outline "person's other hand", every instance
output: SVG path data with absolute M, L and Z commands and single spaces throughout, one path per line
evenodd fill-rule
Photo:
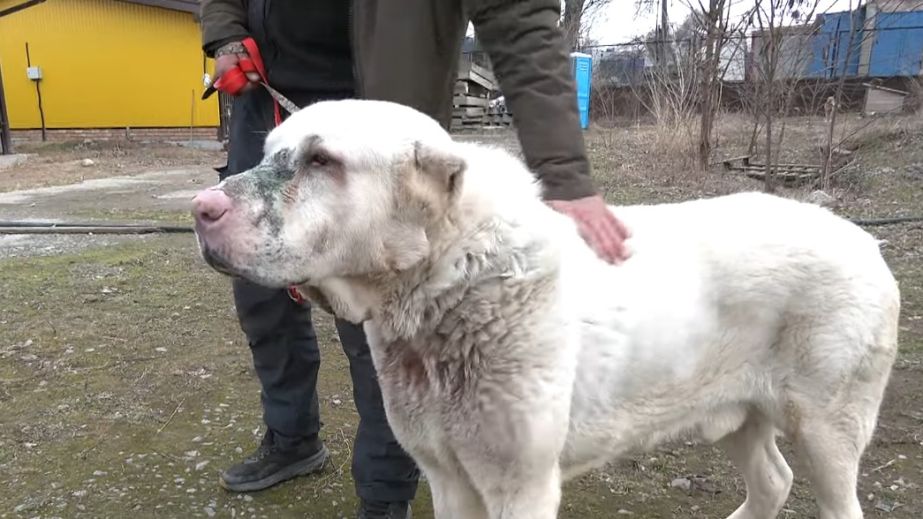
M 629 255 L 624 242 L 629 236 L 627 228 L 612 213 L 600 195 L 596 195 L 574 200 L 553 200 L 547 201 L 548 205 L 557 211 L 569 216 L 576 221 L 581 236 L 602 259 L 614 264 L 624 261 Z
M 238 42 L 233 42 L 223 47 L 216 52 L 215 65 L 215 77 L 220 78 L 226 72 L 236 67 L 241 59 L 249 57 L 243 45 Z M 241 91 L 241 93 L 251 90 L 260 80 L 259 75 L 255 72 L 248 72 L 246 75 L 249 82 Z

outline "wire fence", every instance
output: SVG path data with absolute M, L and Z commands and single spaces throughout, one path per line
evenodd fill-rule
M 868 28 L 859 23 L 840 22 L 833 26 L 820 24 L 783 27 L 773 36 L 780 65 L 775 77 L 784 80 L 834 80 L 840 77 L 879 79 L 902 78 L 919 78 L 923 73 L 923 23 L 896 23 L 892 26 Z M 639 39 L 620 43 L 579 45 L 573 50 L 593 56 L 594 82 L 603 85 L 631 87 L 647 81 L 651 72 L 666 61 L 676 74 L 701 64 L 705 46 L 705 37 L 699 33 L 690 36 L 665 39 Z M 768 36 L 766 31 L 738 32 L 722 35 L 718 68 L 722 82 L 744 82 L 756 80 L 755 76 L 764 65 Z M 465 52 L 465 58 L 486 67 L 490 66 L 489 55 L 484 50 Z M 901 17 L 904 21 L 919 19 L 923 22 L 923 11 L 914 18 Z

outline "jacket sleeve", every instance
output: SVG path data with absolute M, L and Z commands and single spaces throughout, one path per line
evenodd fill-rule
M 213 57 L 216 50 L 227 43 L 245 39 L 249 34 L 247 20 L 247 11 L 246 0 L 201 0 L 202 47 L 207 56 Z
M 474 25 L 479 41 L 487 51 L 507 104 L 511 108 L 525 160 L 541 181 L 546 200 L 571 200 L 595 194 L 578 115 L 575 84 L 563 36 L 558 27 L 560 15 L 560 0 L 465 0 L 465 9 Z

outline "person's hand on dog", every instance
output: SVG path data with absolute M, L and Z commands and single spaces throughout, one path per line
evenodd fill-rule
M 624 242 L 629 236 L 629 232 L 623 223 L 614 216 L 600 194 L 574 200 L 547 200 L 548 205 L 557 211 L 569 216 L 576 221 L 580 234 L 583 238 L 601 258 L 616 265 L 627 259 L 629 255 Z

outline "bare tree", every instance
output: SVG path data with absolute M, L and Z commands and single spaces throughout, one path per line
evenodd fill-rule
M 700 104 L 700 120 L 698 141 L 697 162 L 700 169 L 706 169 L 710 159 L 713 141 L 712 134 L 720 103 L 721 85 L 732 60 L 722 64 L 723 51 L 731 38 L 742 33 L 741 28 L 749 17 L 749 12 L 732 25 L 731 20 L 731 2 L 727 0 L 707 0 L 707 5 L 701 0 L 696 0 L 696 5 L 689 4 L 691 14 L 703 42 L 702 55 L 700 62 L 699 86 Z
M 564 0 L 564 12 L 561 22 L 561 26 L 565 35 L 566 41 L 570 49 L 576 49 L 580 47 L 581 41 L 586 39 L 589 31 L 596 16 L 600 14 L 603 10 L 613 0 Z
M 656 66 L 653 75 L 656 80 L 653 89 L 673 93 L 677 92 L 692 96 L 696 103 L 690 107 L 700 113 L 696 161 L 701 171 L 706 169 L 711 155 L 713 138 L 712 134 L 720 104 L 721 86 L 732 60 L 722 63 L 723 52 L 731 38 L 741 35 L 748 16 L 744 16 L 731 23 L 731 0 L 683 0 L 691 14 L 673 33 L 675 39 L 671 40 L 667 11 L 667 0 L 637 0 L 637 9 L 651 12 L 658 7 L 661 14 L 659 23 L 653 34 L 655 43 L 651 52 Z M 666 97 L 674 100 L 672 106 L 685 106 L 689 103 L 676 103 L 672 96 Z M 689 79 L 694 80 L 690 89 L 685 83 Z
M 665 67 L 671 58 L 670 45 L 670 26 L 668 12 L 668 6 L 669 0 L 635 0 L 635 4 L 637 12 L 653 12 L 656 10 L 659 14 L 659 18 L 654 30 L 654 36 L 655 46 L 652 54 L 656 65 L 660 67 Z
M 834 152 L 833 137 L 837 119 L 838 108 L 842 100 L 843 89 L 846 79 L 849 65 L 855 41 L 858 37 L 860 27 L 856 24 L 854 8 L 850 0 L 849 11 L 850 27 L 846 53 L 844 57 L 842 70 L 837 70 L 837 64 L 834 64 L 834 71 L 838 72 L 839 79 L 833 96 L 829 97 L 825 106 L 825 119 L 828 125 L 824 150 L 824 156 L 821 179 L 822 189 L 829 190 Z M 862 0 L 858 0 L 855 10 L 861 8 Z
M 754 99 L 753 106 L 757 124 L 761 121 L 765 139 L 765 160 L 764 189 L 768 192 L 774 192 L 777 186 L 774 166 L 778 152 L 775 145 L 781 143 L 784 136 L 785 127 L 784 118 L 779 129 L 774 128 L 777 116 L 788 114 L 795 88 L 785 88 L 785 84 L 801 76 L 804 66 L 804 57 L 811 54 L 809 43 L 816 33 L 809 26 L 789 26 L 792 21 L 812 19 L 820 1 L 816 0 L 755 0 L 751 17 L 758 30 L 759 38 L 754 38 L 754 56 L 753 65 Z
M 658 35 L 661 31 L 657 29 L 636 41 L 635 45 L 642 56 L 654 56 L 659 54 L 662 58 L 651 67 L 646 67 L 636 80 L 630 83 L 634 93 L 644 107 L 654 118 L 658 126 L 685 130 L 694 117 L 699 95 L 700 52 L 695 44 L 696 38 L 691 24 L 688 20 L 680 26 L 675 38 L 664 46 Z

